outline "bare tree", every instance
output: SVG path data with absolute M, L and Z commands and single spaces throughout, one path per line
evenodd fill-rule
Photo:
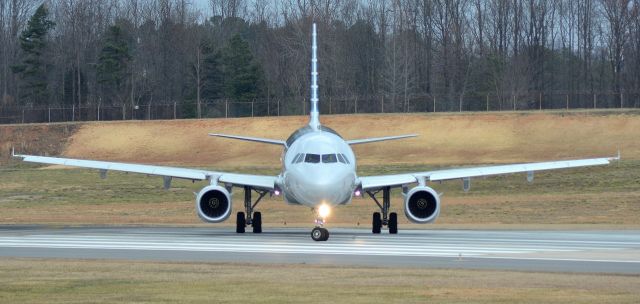
M 613 82 L 614 90 L 619 96 L 620 107 L 623 107 L 622 84 L 621 76 L 624 68 L 624 49 L 630 36 L 630 26 L 633 20 L 638 17 L 633 10 L 634 1 L 630 0 L 601 0 L 604 13 L 608 25 L 606 33 L 608 41 L 608 45 L 611 69 L 614 77 Z

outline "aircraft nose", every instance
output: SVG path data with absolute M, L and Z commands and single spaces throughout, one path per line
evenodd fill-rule
M 302 192 L 300 196 L 306 203 L 313 204 L 323 203 L 336 204 L 341 203 L 351 195 L 351 187 L 355 176 L 347 170 L 340 170 L 340 168 L 331 168 L 331 166 L 327 166 L 312 169 L 305 172 L 306 174 L 300 176 L 304 185 Z

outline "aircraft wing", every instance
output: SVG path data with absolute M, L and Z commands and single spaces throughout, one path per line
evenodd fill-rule
M 204 180 L 217 181 L 238 186 L 250 186 L 262 189 L 269 190 L 274 189 L 277 176 L 271 176 L 229 173 L 194 169 L 161 166 L 147 165 L 89 160 L 51 157 L 27 155 L 18 155 L 12 153 L 13 157 L 21 158 L 26 162 L 67 166 L 84 168 L 99 169 L 103 175 L 109 170 L 161 176 L 168 178 L 176 178 L 192 180 Z
M 586 159 L 530 163 L 490 166 L 485 166 L 466 168 L 460 168 L 411 173 L 401 174 L 359 177 L 363 190 L 369 190 L 378 189 L 384 187 L 396 187 L 422 181 L 438 181 L 498 175 L 514 173 L 530 172 L 559 169 L 603 165 L 608 165 L 611 161 L 620 159 L 620 154 L 616 157 Z

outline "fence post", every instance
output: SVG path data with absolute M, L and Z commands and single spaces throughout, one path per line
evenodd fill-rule
M 125 120 L 126 119 L 125 104 L 123 104 L 122 107 L 122 120 Z
M 225 118 L 228 118 L 228 99 L 225 99 Z
M 384 93 L 381 97 L 381 113 L 384 113 Z
M 594 109 L 597 109 L 597 94 L 594 93 L 593 97 L 593 101 Z
M 97 121 L 100 121 L 100 103 L 98 103 L 97 108 Z
M 513 105 L 513 111 L 516 111 L 516 98 L 515 93 L 513 96 L 512 94 L 512 98 L 513 100 L 512 99 Z
M 354 101 L 354 110 L 356 115 L 358 113 L 357 108 L 357 104 L 358 106 L 357 101 L 358 101 L 357 98 L 357 96 Z
M 148 120 L 151 120 L 151 104 L 149 101 L 148 108 Z
M 623 108 L 623 103 L 624 105 L 623 100 L 624 102 L 623 94 L 624 93 L 620 92 L 620 108 Z
M 22 112 L 22 124 L 24 124 L 25 120 L 25 110 L 23 107 Z
M 51 109 L 49 106 L 48 111 L 48 122 L 51 123 Z
M 542 110 L 542 92 L 539 92 L 539 110 Z
M 254 101 L 252 101 L 251 104 L 251 116 L 253 119 L 254 115 Z
M 569 110 L 569 95 L 567 92 L 566 97 L 566 110 Z
M 177 116 L 176 113 L 177 104 L 178 103 L 174 102 L 173 113 L 174 120 L 178 119 L 175 117 Z
M 306 113 L 306 98 L 303 98 L 303 111 L 302 115 L 305 115 Z
M 488 113 L 489 109 L 489 94 L 487 94 L 486 97 L 486 110 Z
M 277 116 L 280 116 L 280 100 L 278 97 L 277 102 Z
M 436 97 L 434 93 L 433 98 L 433 111 L 435 114 L 436 110 Z
M 73 104 L 72 107 L 72 121 L 75 121 L 75 104 Z

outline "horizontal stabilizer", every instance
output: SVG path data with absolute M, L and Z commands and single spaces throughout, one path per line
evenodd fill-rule
M 369 138 L 365 139 L 347 140 L 346 142 L 350 145 L 361 144 L 377 142 L 390 140 L 394 140 L 408 138 L 415 137 L 419 136 L 416 134 L 408 134 L 410 135 L 391 136 L 387 137 Z
M 285 141 L 279 140 L 267 139 L 263 138 L 249 137 L 232 135 L 222 134 L 217 134 L 209 133 L 209 136 L 219 137 L 226 138 L 241 140 L 246 141 L 256 142 L 268 144 L 279 145 L 285 146 L 286 145 Z

